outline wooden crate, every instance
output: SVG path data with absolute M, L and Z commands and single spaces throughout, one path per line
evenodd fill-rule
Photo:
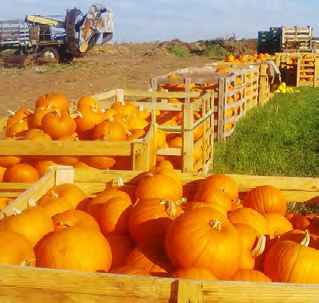
M 260 303 L 268 302 L 315 303 L 319 296 L 319 285 L 279 283 L 260 283 L 192 280 L 153 277 L 131 276 L 112 274 L 77 272 L 78 271 L 33 268 L 20 266 L 0 265 L 0 302 L 22 302 L 26 303 L 41 302 L 83 302 L 87 303 L 110 302 L 117 303 L 134 301 L 143 303 L 154 302 L 158 303 L 162 302 L 181 303 L 195 302 Z M 65 183 L 74 183 L 85 191 L 88 195 L 93 196 L 104 189 L 106 182 L 115 181 L 120 176 L 126 184 L 135 184 L 137 174 L 129 171 L 107 171 L 75 169 L 68 167 L 62 167 L 51 171 L 37 183 L 33 185 L 0 214 L 0 219 L 5 215 L 12 215 L 14 207 L 22 210 L 28 208 L 30 198 L 37 200 L 53 185 L 57 185 Z M 246 192 L 256 186 L 264 184 L 272 185 L 280 188 L 288 201 L 298 201 L 302 202 L 318 196 L 319 179 L 303 178 L 271 177 L 231 175 L 238 182 L 240 192 Z M 179 174 L 183 183 L 189 183 L 209 176 L 204 174 Z
M 276 65 L 280 68 L 282 75 L 283 80 L 289 85 L 296 86 L 306 86 L 319 87 L 319 54 L 312 54 L 290 53 L 276 53 Z
M 46 141 L 12 140 L 3 140 L 5 136 L 4 126 L 6 125 L 7 117 L 2 117 L 0 120 L 0 156 L 12 155 L 19 156 L 29 156 L 30 158 L 34 156 L 49 156 L 54 158 L 56 156 L 109 156 L 126 157 L 129 164 L 129 169 L 140 171 L 147 170 L 154 166 L 155 162 L 155 134 L 156 126 L 151 118 L 150 126 L 144 138 L 131 141 L 126 141 L 110 142 L 95 140 L 63 141 L 58 140 Z M 70 100 L 70 112 L 75 112 L 77 101 Z M 103 104 L 104 108 L 110 108 L 111 103 Z M 150 115 L 154 115 L 152 111 Z
M 211 167 L 213 159 L 214 118 L 213 111 L 213 92 L 154 92 L 131 90 L 116 89 L 103 93 L 94 95 L 95 98 L 102 107 L 117 101 L 121 102 L 125 100 L 137 105 L 142 105 L 146 108 L 151 111 L 157 110 L 167 112 L 178 113 L 182 113 L 183 120 L 182 125 L 177 126 L 163 125 L 159 125 L 159 119 L 162 116 L 154 117 L 154 123 L 156 127 L 167 133 L 172 133 L 181 135 L 183 142 L 182 148 L 165 148 L 157 149 L 156 153 L 158 156 L 173 157 L 181 160 L 177 168 L 183 172 L 202 172 L 207 173 Z M 193 161 L 194 151 L 201 147 L 203 152 L 199 160 Z M 195 142 L 194 138 L 194 133 L 199 127 L 203 127 L 203 133 Z M 181 103 L 170 103 L 167 101 L 171 98 L 183 100 Z M 195 123 L 193 118 L 195 112 L 199 114 L 199 118 Z
M 311 43 L 313 35 L 313 28 L 309 26 L 305 27 L 300 27 L 294 26 L 296 27 L 282 27 L 281 36 L 281 48 L 283 51 L 292 52 L 292 51 L 311 52 Z
M 201 68 L 185 68 L 163 75 L 152 78 L 151 83 L 153 91 L 157 91 L 159 88 L 163 88 L 168 84 L 172 84 L 183 85 L 183 90 L 187 91 L 200 89 L 206 91 L 211 91 L 211 86 L 214 86 L 214 104 L 213 108 L 214 118 L 214 138 L 216 141 L 220 141 L 224 140 L 233 133 L 235 129 L 236 121 L 245 114 L 246 110 L 245 87 L 245 81 L 244 72 L 237 75 L 233 73 L 216 73 L 214 69 L 206 67 Z M 241 108 L 239 116 L 226 117 L 227 110 L 236 108 L 238 106 Z M 229 98 L 236 100 L 237 93 L 240 93 L 241 98 L 233 103 L 228 103 Z M 241 77 L 242 86 L 236 86 L 236 77 Z M 171 74 L 178 75 L 179 78 L 167 78 Z M 229 90 L 227 88 L 232 85 L 233 89 Z M 209 85 L 205 87 L 208 83 Z
M 249 110 L 253 108 L 258 105 L 259 87 L 259 70 L 260 70 L 259 66 L 252 63 L 244 63 L 222 62 L 215 62 L 207 65 L 207 67 L 211 67 L 215 68 L 222 67 L 229 67 L 231 73 L 244 73 L 245 77 L 246 104 L 246 110 Z

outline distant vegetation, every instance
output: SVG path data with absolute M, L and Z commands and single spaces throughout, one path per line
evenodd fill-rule
M 212 44 L 207 46 L 202 52 L 201 55 L 214 59 L 224 59 L 229 53 L 229 51 L 228 51 L 220 45 L 216 43 L 212 43 Z

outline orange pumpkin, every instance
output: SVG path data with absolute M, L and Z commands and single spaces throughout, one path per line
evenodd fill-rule
M 0 198 L 0 211 L 4 210 L 14 199 L 13 198 L 1 197 Z
M 245 196 L 243 202 L 243 206 L 252 208 L 263 214 L 268 213 L 276 213 L 284 215 L 287 208 L 287 204 L 285 199 L 283 195 L 280 190 L 272 186 L 265 185 L 263 186 L 259 186 L 249 191 Z
M 131 212 L 128 224 L 130 234 L 136 243 L 149 242 L 153 241 L 155 239 L 164 239 L 167 229 L 171 222 L 178 216 L 183 212 L 180 206 L 171 201 L 158 199 L 144 199 L 138 201 L 134 206 Z
M 85 226 L 90 227 L 99 231 L 100 231 L 100 228 L 98 222 L 91 216 L 85 212 L 80 210 L 67 210 L 63 212 L 52 216 L 52 220 L 54 224 L 55 231 L 59 231 L 59 230 L 76 226 Z
M 115 160 L 113 157 L 103 156 L 83 156 L 85 157 L 81 157 L 81 161 L 87 165 L 92 167 L 95 168 L 104 170 L 112 168 L 115 164 Z
M 226 216 L 214 209 L 208 208 L 199 208 L 188 211 L 176 218 L 169 226 L 166 235 L 166 242 L 165 247 L 170 260 L 176 268 L 184 269 L 192 267 L 200 267 L 208 270 L 219 279 L 228 279 L 239 269 L 240 254 L 234 253 L 240 246 L 240 237 L 238 232 L 229 221 Z M 194 235 L 200 235 L 200 237 L 194 237 Z
M 21 162 L 22 160 L 22 158 L 18 156 L 0 156 L 0 167 L 8 168 L 9 167 L 17 164 Z
M 46 268 L 50 268 L 70 270 L 75 270 L 91 272 L 108 272 L 110 268 L 112 260 L 111 250 L 107 240 L 105 238 L 101 233 L 93 228 L 85 226 L 77 226 L 60 230 L 49 235 L 41 240 L 35 248 L 36 258 L 36 266 Z
M 42 161 L 38 161 L 34 164 L 34 168 L 38 171 L 40 177 L 44 176 L 52 167 L 57 166 L 57 164 L 52 161 L 48 160 L 40 160 Z
M 253 282 L 272 282 L 270 278 L 260 271 L 251 269 L 240 269 L 232 276 L 230 280 L 233 281 Z
M 64 94 L 56 92 L 52 92 L 41 96 L 36 100 L 36 105 L 35 103 L 36 108 L 38 108 L 50 106 L 52 109 L 62 111 L 68 112 L 69 110 L 69 106 L 67 97 Z
M 47 134 L 42 131 L 44 130 L 38 129 L 32 129 L 27 131 L 23 139 L 26 140 L 37 140 L 46 141 L 50 141 L 52 140 L 50 136 L 50 135 Z
M 129 236 L 125 235 L 112 235 L 108 237 L 107 238 L 111 249 L 112 255 L 112 261 L 111 270 L 119 267 L 125 265 L 127 256 L 130 254 L 134 247 L 134 243 L 132 239 Z
M 173 267 L 168 258 L 166 253 L 165 248 L 162 242 L 155 239 L 154 238 L 154 242 L 150 243 L 141 243 L 131 251 L 126 260 L 126 265 L 133 266 L 133 267 L 142 269 L 150 273 L 152 276 L 169 277 L 173 271 Z
M 117 122 L 103 121 L 102 122 L 95 126 L 95 127 L 92 134 L 92 138 L 95 140 L 116 141 L 126 141 L 126 130 L 122 123 Z
M 96 218 L 99 223 L 102 233 L 107 237 L 112 235 L 116 235 L 125 234 L 128 232 L 128 222 L 133 206 L 130 200 L 126 198 L 115 197 L 110 199 L 101 205 L 97 214 Z
M 279 234 L 283 234 L 287 232 L 292 230 L 293 228 L 292 224 L 283 216 L 277 213 L 267 213 L 263 215 L 266 220 L 267 220 L 268 224 L 270 239 L 273 239 L 279 232 Z
M 47 215 L 45 211 L 39 207 L 33 207 L 22 211 L 24 212 L 14 215 L 12 215 L 1 220 L 0 221 L 0 231 L 3 230 L 15 231 L 25 236 L 30 242 L 32 246 L 35 246 L 41 238 L 55 230 L 51 218 Z
M 47 113 L 47 114 L 43 116 L 42 121 L 41 129 L 52 137 L 52 139 L 56 140 L 64 136 L 72 135 L 75 132 L 76 128 L 76 124 L 73 118 L 66 112 L 60 111 L 56 109 L 55 111 Z
M 19 122 L 20 120 L 28 118 L 31 114 L 30 110 L 24 109 L 18 109 L 16 112 L 8 111 L 10 115 L 7 120 L 7 126 L 8 126 L 15 123 Z
M 35 266 L 35 254 L 33 248 L 31 244 L 25 236 L 17 232 L 8 230 L 3 230 L 5 231 L 0 231 L 0 264 L 14 265 L 31 266 Z
M 39 174 L 36 168 L 35 168 L 28 164 L 19 163 L 11 166 L 5 171 L 3 178 L 3 182 L 27 183 L 32 183 L 36 182 L 39 178 Z
M 42 120 L 45 115 L 50 112 L 52 112 L 55 110 L 51 108 L 53 107 L 47 106 L 49 107 L 44 107 L 36 108 L 35 112 L 31 115 L 29 116 L 27 120 L 28 128 L 31 129 L 40 129 L 42 124 Z

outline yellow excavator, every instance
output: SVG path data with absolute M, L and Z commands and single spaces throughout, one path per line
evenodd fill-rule
M 0 21 L 0 52 L 10 48 L 16 51 L 11 58 L 7 58 L 7 62 L 11 62 L 23 63 L 26 58 L 42 61 L 68 62 L 72 62 L 74 58 L 79 58 L 84 56 L 86 52 L 97 44 L 104 44 L 112 39 L 114 27 L 113 14 L 110 8 L 101 4 L 97 4 L 91 6 L 88 12 L 84 14 L 77 8 L 67 10 L 65 17 L 61 20 L 39 15 L 26 15 L 25 20 L 20 20 Z

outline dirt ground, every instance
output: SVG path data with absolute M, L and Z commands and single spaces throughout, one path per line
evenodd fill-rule
M 6 115 L 8 109 L 15 110 L 19 107 L 29 108 L 33 108 L 34 103 L 38 96 L 53 91 L 58 91 L 65 94 L 69 99 L 76 99 L 83 95 L 88 94 L 100 93 L 108 90 L 117 88 L 138 89 L 148 90 L 151 77 L 161 75 L 180 68 L 191 67 L 200 67 L 212 61 L 210 58 L 197 56 L 186 58 L 180 58 L 168 53 L 163 49 L 159 48 L 156 44 L 147 44 L 123 44 L 102 46 L 100 53 L 91 52 L 85 57 L 80 59 L 76 59 L 73 64 L 66 64 L 50 66 L 46 65 L 38 66 L 33 66 L 27 69 L 0 69 L 0 116 Z

